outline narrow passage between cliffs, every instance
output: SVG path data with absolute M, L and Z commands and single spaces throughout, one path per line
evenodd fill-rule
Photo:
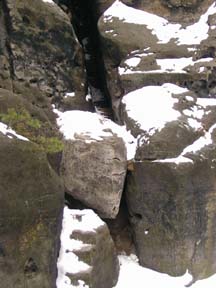
M 112 119 L 112 106 L 109 92 L 107 87 L 106 78 L 106 71 L 104 63 L 102 50 L 101 47 L 100 34 L 97 26 L 98 18 L 96 0 L 58 0 L 58 4 L 63 5 L 67 7 L 68 11 L 71 15 L 71 22 L 75 33 L 83 49 L 85 66 L 86 70 L 87 78 L 87 82 L 88 92 L 91 96 L 93 105 L 96 111 L 103 114 L 107 117 Z

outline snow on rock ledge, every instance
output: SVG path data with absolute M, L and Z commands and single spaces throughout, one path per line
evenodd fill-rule
M 27 138 L 21 135 L 17 134 L 14 130 L 10 128 L 5 124 L 1 122 L 0 123 L 0 132 L 9 138 L 14 138 L 25 141 L 30 141 Z
M 179 45 L 184 44 L 190 45 L 195 44 L 199 44 L 203 40 L 207 38 L 209 26 L 207 21 L 209 16 L 216 13 L 216 7 L 214 3 L 210 6 L 206 13 L 201 16 L 198 22 L 185 28 L 181 26 L 183 25 L 169 23 L 165 18 L 143 11 L 129 7 L 121 2 L 117 0 L 104 14 L 104 23 L 114 22 L 115 18 L 125 23 L 128 23 L 140 25 L 146 25 L 150 31 L 151 30 L 153 35 L 155 35 L 160 43 L 168 43 L 171 39 L 175 39 L 175 40 Z
M 63 113 L 58 113 L 59 117 L 57 122 L 65 138 L 65 142 L 61 167 L 61 174 L 64 180 L 65 186 L 70 194 L 98 212 L 101 217 L 108 218 L 113 218 L 117 215 L 119 208 L 127 167 L 127 153 L 124 139 L 134 142 L 134 138 L 126 131 L 124 127 L 121 127 L 109 120 L 105 119 L 101 116 L 94 113 L 78 111 L 70 111 Z M 126 145 L 129 147 L 128 154 L 130 154 L 131 150 L 130 146 L 134 147 L 134 143 Z
M 59 257 L 57 265 L 58 271 L 58 277 L 56 283 L 58 288 L 87 287 L 102 288 L 100 287 L 110 288 L 115 285 L 118 277 L 119 267 L 118 261 L 113 242 L 106 224 L 90 209 L 80 210 L 72 210 L 66 207 L 64 209 L 61 237 L 61 245 Z
M 127 128 L 131 130 L 133 135 L 138 138 L 138 146 L 135 159 L 138 160 L 149 159 L 153 160 L 157 159 L 174 158 L 180 155 L 186 147 L 190 145 L 205 134 L 216 121 L 214 116 L 216 107 L 216 99 L 202 98 L 198 98 L 190 91 L 173 84 L 166 83 L 161 86 L 147 86 L 125 95 L 122 102 L 124 118 Z

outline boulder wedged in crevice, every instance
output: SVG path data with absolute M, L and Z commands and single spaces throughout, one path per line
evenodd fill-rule
M 126 171 L 126 156 L 125 151 L 122 151 L 122 146 L 124 146 L 122 139 L 113 136 L 105 138 L 101 141 L 94 141 L 91 143 L 86 143 L 86 141 L 81 139 L 71 140 L 67 140 L 64 144 L 64 149 L 60 172 L 68 193 L 88 206 L 96 210 L 102 218 L 113 218 L 117 215 L 120 203 L 121 196 L 123 188 Z

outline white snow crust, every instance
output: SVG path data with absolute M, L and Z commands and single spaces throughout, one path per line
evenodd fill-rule
M 9 138 L 14 138 L 14 137 L 20 140 L 27 141 L 28 141 L 30 140 L 25 137 L 16 133 L 15 131 L 6 125 L 4 123 L 0 122 L 0 132 L 2 133 Z
M 179 87 L 176 85 L 168 83 L 159 86 L 147 86 L 129 93 L 123 97 L 123 102 L 126 106 L 126 110 L 129 117 L 137 122 L 141 129 L 145 131 L 150 133 L 155 131 L 155 129 L 160 130 L 164 127 L 167 122 L 173 121 L 178 119 L 178 117 L 182 114 L 173 108 L 174 105 L 178 100 L 172 97 L 173 92 L 174 94 L 182 93 L 187 91 L 187 89 Z
M 86 142 L 89 143 L 93 141 L 102 141 L 104 137 L 109 137 L 115 134 L 123 139 L 125 143 L 127 150 L 127 157 L 129 161 L 134 157 L 136 146 L 136 141 L 132 135 L 127 131 L 125 126 L 120 126 L 110 120 L 103 117 L 103 116 L 96 113 L 86 112 L 77 110 L 64 112 L 64 113 L 58 111 L 54 108 L 54 112 L 58 114 L 57 123 L 60 128 L 60 130 L 63 134 L 65 139 L 72 140 L 76 139 L 76 135 L 80 135 L 87 136 Z
M 179 24 L 175 24 L 169 23 L 169 21 L 162 17 L 143 11 L 129 7 L 121 2 L 122 1 L 117 0 L 104 14 L 104 22 L 112 22 L 114 17 L 126 23 L 129 23 L 141 25 L 146 25 L 148 29 L 152 30 L 152 34 L 156 35 L 160 43 L 168 43 L 171 39 L 175 39 L 176 44 L 180 45 L 185 44 L 189 45 L 198 44 L 203 40 L 205 40 L 208 36 L 209 26 L 207 22 L 210 15 L 216 13 L 216 7 L 214 2 L 200 18 L 199 21 L 192 25 L 190 25 L 184 28 Z
M 141 74 L 162 73 L 179 73 L 183 74 L 187 73 L 186 67 L 191 66 L 192 66 L 198 63 L 207 62 L 209 62 L 213 60 L 213 58 L 205 58 L 194 61 L 193 61 L 192 57 L 173 58 L 169 59 L 168 58 L 162 59 L 156 59 L 156 62 L 159 67 L 160 65 L 160 69 L 150 70 L 146 71 L 142 71 L 133 69 L 135 67 L 140 63 L 141 59 L 142 58 L 135 57 L 134 57 L 127 59 L 124 63 L 128 66 L 124 67 L 119 67 L 118 70 L 120 75 L 133 74 Z M 205 69 L 202 66 L 199 71 L 199 72 L 203 72 L 201 68 Z
M 55 4 L 53 1 L 54 0 L 41 0 L 46 3 Z
M 80 230 L 84 232 L 90 231 L 95 232 L 95 230 L 101 226 L 105 225 L 103 221 L 90 209 L 78 210 L 69 209 L 68 207 L 65 207 L 64 210 L 62 228 L 60 239 L 61 241 L 61 245 L 60 252 L 57 264 L 58 272 L 58 276 L 56 282 L 57 288 L 70 288 L 75 287 L 79 288 L 83 287 L 88 288 L 88 286 L 84 282 L 80 280 L 79 285 L 75 286 L 71 284 L 71 280 L 65 275 L 68 273 L 76 274 L 76 273 L 88 271 L 92 267 L 87 264 L 79 260 L 79 259 L 73 252 L 74 250 L 78 250 L 86 246 L 89 246 L 89 244 L 84 244 L 82 241 L 71 239 L 70 236 L 74 230 Z
M 185 285 L 189 284 L 192 280 L 192 276 L 186 271 L 184 275 L 180 277 L 172 277 L 166 274 L 157 272 L 140 266 L 138 263 L 138 258 L 134 255 L 127 256 L 123 255 L 119 255 L 120 267 L 120 274 L 119 279 L 117 284 L 114 288 L 147 288 L 185 288 Z M 215 287 L 216 279 L 216 274 L 206 279 L 198 281 L 192 284 L 191 288 L 211 288 Z

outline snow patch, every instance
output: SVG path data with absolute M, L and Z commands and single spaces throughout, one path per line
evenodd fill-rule
M 159 67 L 160 65 L 160 69 L 151 70 L 145 71 L 138 71 L 130 68 L 133 68 L 137 66 L 141 60 L 141 58 L 139 61 L 137 65 L 129 65 L 130 61 L 128 58 L 125 62 L 129 67 L 119 67 L 118 70 L 120 75 L 131 74 L 140 74 L 161 73 L 179 73 L 183 74 L 187 73 L 186 68 L 189 66 L 193 66 L 196 64 L 204 62 L 209 62 L 213 60 L 213 58 L 205 58 L 194 61 L 193 61 L 192 57 L 185 57 L 181 58 L 161 59 L 156 59 L 156 62 Z M 136 57 L 133 57 L 131 62 L 135 63 L 133 59 Z M 200 67 L 200 73 L 202 69 L 205 67 Z
M 41 0 L 46 3 L 55 4 L 53 1 L 54 0 Z
M 141 59 L 137 57 L 132 57 L 134 58 L 127 59 L 125 62 L 125 64 L 131 67 L 135 67 L 140 63 Z
M 188 91 L 187 89 L 179 87 L 176 85 L 167 83 L 160 86 L 147 86 L 129 93 L 125 95 L 123 99 L 123 103 L 125 104 L 127 113 L 130 118 L 136 121 L 139 127 L 143 130 L 150 133 L 153 129 L 159 131 L 163 128 L 167 122 L 176 121 L 181 114 L 173 108 L 174 104 L 179 100 L 172 97 L 172 94 L 177 94 L 182 93 Z
M 0 132 L 2 133 L 9 138 L 11 138 L 11 139 L 15 137 L 16 138 L 20 140 L 27 141 L 28 141 L 30 140 L 25 137 L 16 133 L 15 131 L 6 125 L 4 123 L 0 122 Z
M 104 14 L 104 22 L 112 22 L 114 17 L 126 23 L 130 23 L 140 25 L 146 25 L 148 29 L 152 30 L 152 34 L 157 36 L 159 43 L 168 43 L 172 39 L 177 39 L 175 40 L 178 45 L 184 44 L 189 45 L 200 44 L 201 41 L 206 39 L 208 36 L 209 25 L 208 24 L 208 17 L 216 12 L 216 7 L 214 2 L 206 12 L 200 17 L 199 21 L 192 25 L 190 25 L 184 28 L 179 24 L 173 24 L 169 23 L 169 21 L 162 17 L 143 11 L 133 8 L 129 7 L 121 2 L 122 1 L 117 0 Z
M 183 276 L 177 277 L 173 277 L 166 274 L 157 272 L 140 266 L 138 263 L 138 258 L 134 255 L 127 256 L 123 255 L 119 255 L 120 267 L 120 272 L 119 279 L 117 284 L 114 288 L 144 288 L 142 287 L 151 288 L 149 287 L 159 288 L 163 287 L 170 288 L 186 288 L 184 287 L 192 281 L 192 277 L 187 270 Z M 197 281 L 190 287 L 193 288 L 210 288 L 215 287 L 216 279 L 216 274 L 206 279 Z
M 81 241 L 72 239 L 70 237 L 73 231 L 77 230 L 81 230 L 83 232 L 88 232 L 90 231 L 95 232 L 97 228 L 98 228 L 106 224 L 90 209 L 78 210 L 68 209 L 70 208 L 66 207 L 64 209 L 61 237 L 60 235 L 61 245 L 60 252 L 57 264 L 58 272 L 58 276 L 56 282 L 57 288 L 61 288 L 84 287 L 89 288 L 83 281 L 79 280 L 79 286 L 72 286 L 70 278 L 65 274 L 69 273 L 74 274 L 81 272 L 88 272 L 91 267 L 87 264 L 79 260 L 78 256 L 72 251 L 82 249 L 90 244 L 85 244 Z
M 75 97 L 75 92 L 67 92 L 65 95 L 65 97 Z
M 152 162 L 163 163 L 174 163 L 178 165 L 178 164 L 183 163 L 193 163 L 193 160 L 189 159 L 186 155 L 188 154 L 186 153 L 195 153 L 199 151 L 206 146 L 213 144 L 213 141 L 211 136 L 212 132 L 216 129 L 216 124 L 215 124 L 204 134 L 206 135 L 202 136 L 195 141 L 190 145 L 186 147 L 178 157 L 174 158 L 171 158 L 156 160 Z
M 54 108 L 54 112 L 58 114 L 57 123 L 66 140 L 75 140 L 77 135 L 87 136 L 85 142 L 90 143 L 93 141 L 102 141 L 104 137 L 109 137 L 115 134 L 123 139 L 125 143 L 127 150 L 127 157 L 129 161 L 134 158 L 136 147 L 136 141 L 129 131 L 127 131 L 125 126 L 120 126 L 110 120 L 105 118 L 101 115 L 95 113 L 80 111 L 79 110 L 69 111 L 63 113 L 55 109 Z

